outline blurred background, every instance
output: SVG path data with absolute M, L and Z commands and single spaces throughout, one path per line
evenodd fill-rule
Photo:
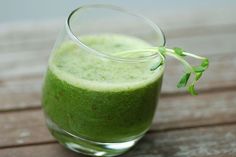
M 0 0 L 0 23 L 1 31 L 6 31 L 11 26 L 16 28 L 22 27 L 22 30 L 27 29 L 36 25 L 40 25 L 41 29 L 50 25 L 53 32 L 57 33 L 63 26 L 64 22 L 71 11 L 81 5 L 90 4 L 102 3 L 119 5 L 143 14 L 155 22 L 164 30 L 167 37 L 176 35 L 182 33 L 187 34 L 184 32 L 180 32 L 176 31 L 172 34 L 172 29 L 187 28 L 189 34 L 199 34 L 199 32 L 204 33 L 204 28 L 211 32 L 210 26 L 215 25 L 219 26 L 222 24 L 233 23 L 236 19 L 234 15 L 235 11 L 236 1 L 232 0 L 207 0 L 203 1 L 185 0 L 180 1 L 148 0 L 143 1 L 129 0 L 128 1 L 124 0 L 52 0 L 48 1 L 44 0 L 37 1 L 27 0 L 23 0 L 19 1 L 15 0 Z M 193 31 L 191 26 L 196 27 L 200 26 L 200 28 Z M 180 46 L 188 48 L 184 43 L 180 43 Z M 172 47 L 172 41 L 168 42 Z M 219 32 L 228 30 L 219 30 Z M 202 26 L 209 26 L 207 27 L 202 28 Z
M 103 3 L 114 4 L 119 5 L 130 8 L 147 15 L 152 16 L 156 16 L 160 15 L 169 16 L 175 14 L 177 19 L 182 19 L 177 15 L 183 13 L 188 14 L 192 14 L 188 11 L 195 11 L 200 13 L 203 11 L 207 11 L 211 12 L 214 10 L 223 14 L 225 11 L 235 7 L 236 3 L 234 0 L 206 0 L 202 1 L 188 0 L 183 0 L 179 1 L 175 0 L 174 1 L 168 0 L 147 0 L 143 1 L 131 0 L 49 0 L 51 1 L 43 0 L 37 1 L 27 0 L 23 0 L 19 1 L 15 0 L 1 0 L 0 3 L 0 23 L 9 22 L 36 21 L 53 20 L 60 20 L 64 18 L 69 14 L 71 10 L 75 9 L 77 6 L 86 4 Z
M 0 0 L 0 156 L 9 157 L 16 156 L 31 157 L 30 153 L 39 152 L 39 157 L 62 156 L 72 155 L 57 146 L 55 141 L 48 132 L 45 126 L 41 106 L 40 97 L 43 75 L 46 69 L 48 58 L 59 32 L 63 27 L 68 14 L 74 9 L 81 5 L 102 3 L 119 5 L 143 14 L 159 25 L 166 35 L 168 47 L 178 46 L 188 51 L 208 57 L 210 61 L 210 67 L 197 86 L 200 95 L 194 98 L 182 90 L 176 88 L 176 83 L 182 73 L 182 67 L 176 60 L 168 59 L 160 102 L 150 134 L 130 154 L 134 156 L 140 153 L 152 155 L 185 157 L 204 156 L 236 156 L 235 148 L 236 144 L 236 106 L 236 57 L 235 53 L 236 37 L 236 0 L 230 0 L 145 0 L 19 0 Z M 161 135 L 156 131 L 163 131 Z M 122 25 L 117 24 L 120 28 Z

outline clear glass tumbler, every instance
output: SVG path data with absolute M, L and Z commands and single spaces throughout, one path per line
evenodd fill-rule
M 149 20 L 142 16 L 116 6 L 106 5 L 90 5 L 80 7 L 73 11 L 69 16 L 66 22 L 65 26 L 56 43 L 50 56 L 48 68 L 44 80 L 42 95 L 42 103 L 47 125 L 53 136 L 62 144 L 73 151 L 95 156 L 115 156 L 123 153 L 133 146 L 145 133 L 150 128 L 161 89 L 164 65 L 155 70 L 151 70 L 153 65 L 160 61 L 160 56 L 156 53 L 144 51 L 137 53 L 130 53 L 136 49 L 142 49 L 154 46 L 164 46 L 165 42 L 164 36 L 159 27 Z

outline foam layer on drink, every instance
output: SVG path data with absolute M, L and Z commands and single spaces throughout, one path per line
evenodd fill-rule
M 83 88 L 87 88 L 100 91 L 103 90 L 107 90 L 118 91 L 127 89 L 128 90 L 135 89 L 144 86 L 153 82 L 160 78 L 163 72 L 163 66 L 158 69 L 154 71 L 150 70 L 151 66 L 160 60 L 160 58 L 151 59 L 144 61 L 131 62 L 123 61 L 119 61 L 104 57 L 101 55 L 115 56 L 121 58 L 141 58 L 145 56 L 151 55 L 150 52 L 137 53 L 135 54 L 120 56 L 119 52 L 130 50 L 147 48 L 151 46 L 146 42 L 140 39 L 133 37 L 121 35 L 107 34 L 101 35 L 90 35 L 81 37 L 81 41 L 87 46 L 97 51 L 98 54 L 88 51 L 76 44 L 75 42 L 69 41 L 62 43 L 62 45 L 54 51 L 49 64 L 49 70 L 56 75 L 59 79 L 63 80 L 72 85 L 78 87 Z

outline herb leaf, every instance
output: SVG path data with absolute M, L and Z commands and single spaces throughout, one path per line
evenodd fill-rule
M 208 68 L 209 64 L 209 60 L 208 59 L 204 59 L 201 63 L 201 66 L 207 68 Z
M 192 73 L 185 73 L 181 78 L 177 85 L 178 88 L 185 87 L 186 86 L 191 74 Z
M 202 75 L 202 72 L 197 72 L 195 78 L 196 81 L 200 79 Z
M 176 48 L 178 47 L 172 49 L 174 50 L 174 51 L 177 55 L 182 56 L 187 56 L 183 54 L 184 50 L 180 48 Z
M 194 84 L 193 84 L 189 86 L 188 89 L 189 93 L 194 96 L 199 94 L 196 92 Z
M 209 65 L 209 61 L 207 58 L 199 56 L 194 54 L 188 53 L 183 51 L 183 49 L 179 48 L 170 49 L 166 48 L 166 50 L 165 54 L 175 58 L 181 62 L 184 66 L 185 68 L 185 72 L 183 76 L 181 78 L 177 85 L 178 88 L 185 87 L 187 86 L 191 73 L 192 74 L 196 75 L 195 76 L 192 82 L 188 87 L 188 92 L 192 95 L 197 95 L 197 93 L 195 89 L 195 85 L 199 79 L 200 79 L 202 75 L 208 67 Z M 183 56 L 193 57 L 193 58 L 202 60 L 200 65 L 198 66 L 193 66 L 188 63 L 184 58 Z
M 202 66 L 196 66 L 198 67 L 193 67 L 193 68 L 196 73 L 200 72 L 204 72 L 206 68 Z

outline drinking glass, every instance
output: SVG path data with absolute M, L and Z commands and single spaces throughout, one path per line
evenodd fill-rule
M 77 8 L 70 14 L 62 31 L 57 40 L 50 56 L 47 71 L 45 75 L 42 93 L 42 104 L 45 115 L 46 123 L 52 135 L 64 146 L 74 151 L 89 155 L 98 156 L 115 156 L 123 153 L 133 146 L 146 132 L 150 128 L 158 101 L 161 87 L 164 68 L 164 64 L 155 70 L 151 70 L 153 65 L 160 61 L 161 56 L 155 53 L 143 50 L 142 53 L 124 53 L 135 49 L 146 48 L 153 46 L 164 46 L 165 42 L 164 35 L 159 27 L 145 17 L 116 6 L 106 5 L 88 5 Z

